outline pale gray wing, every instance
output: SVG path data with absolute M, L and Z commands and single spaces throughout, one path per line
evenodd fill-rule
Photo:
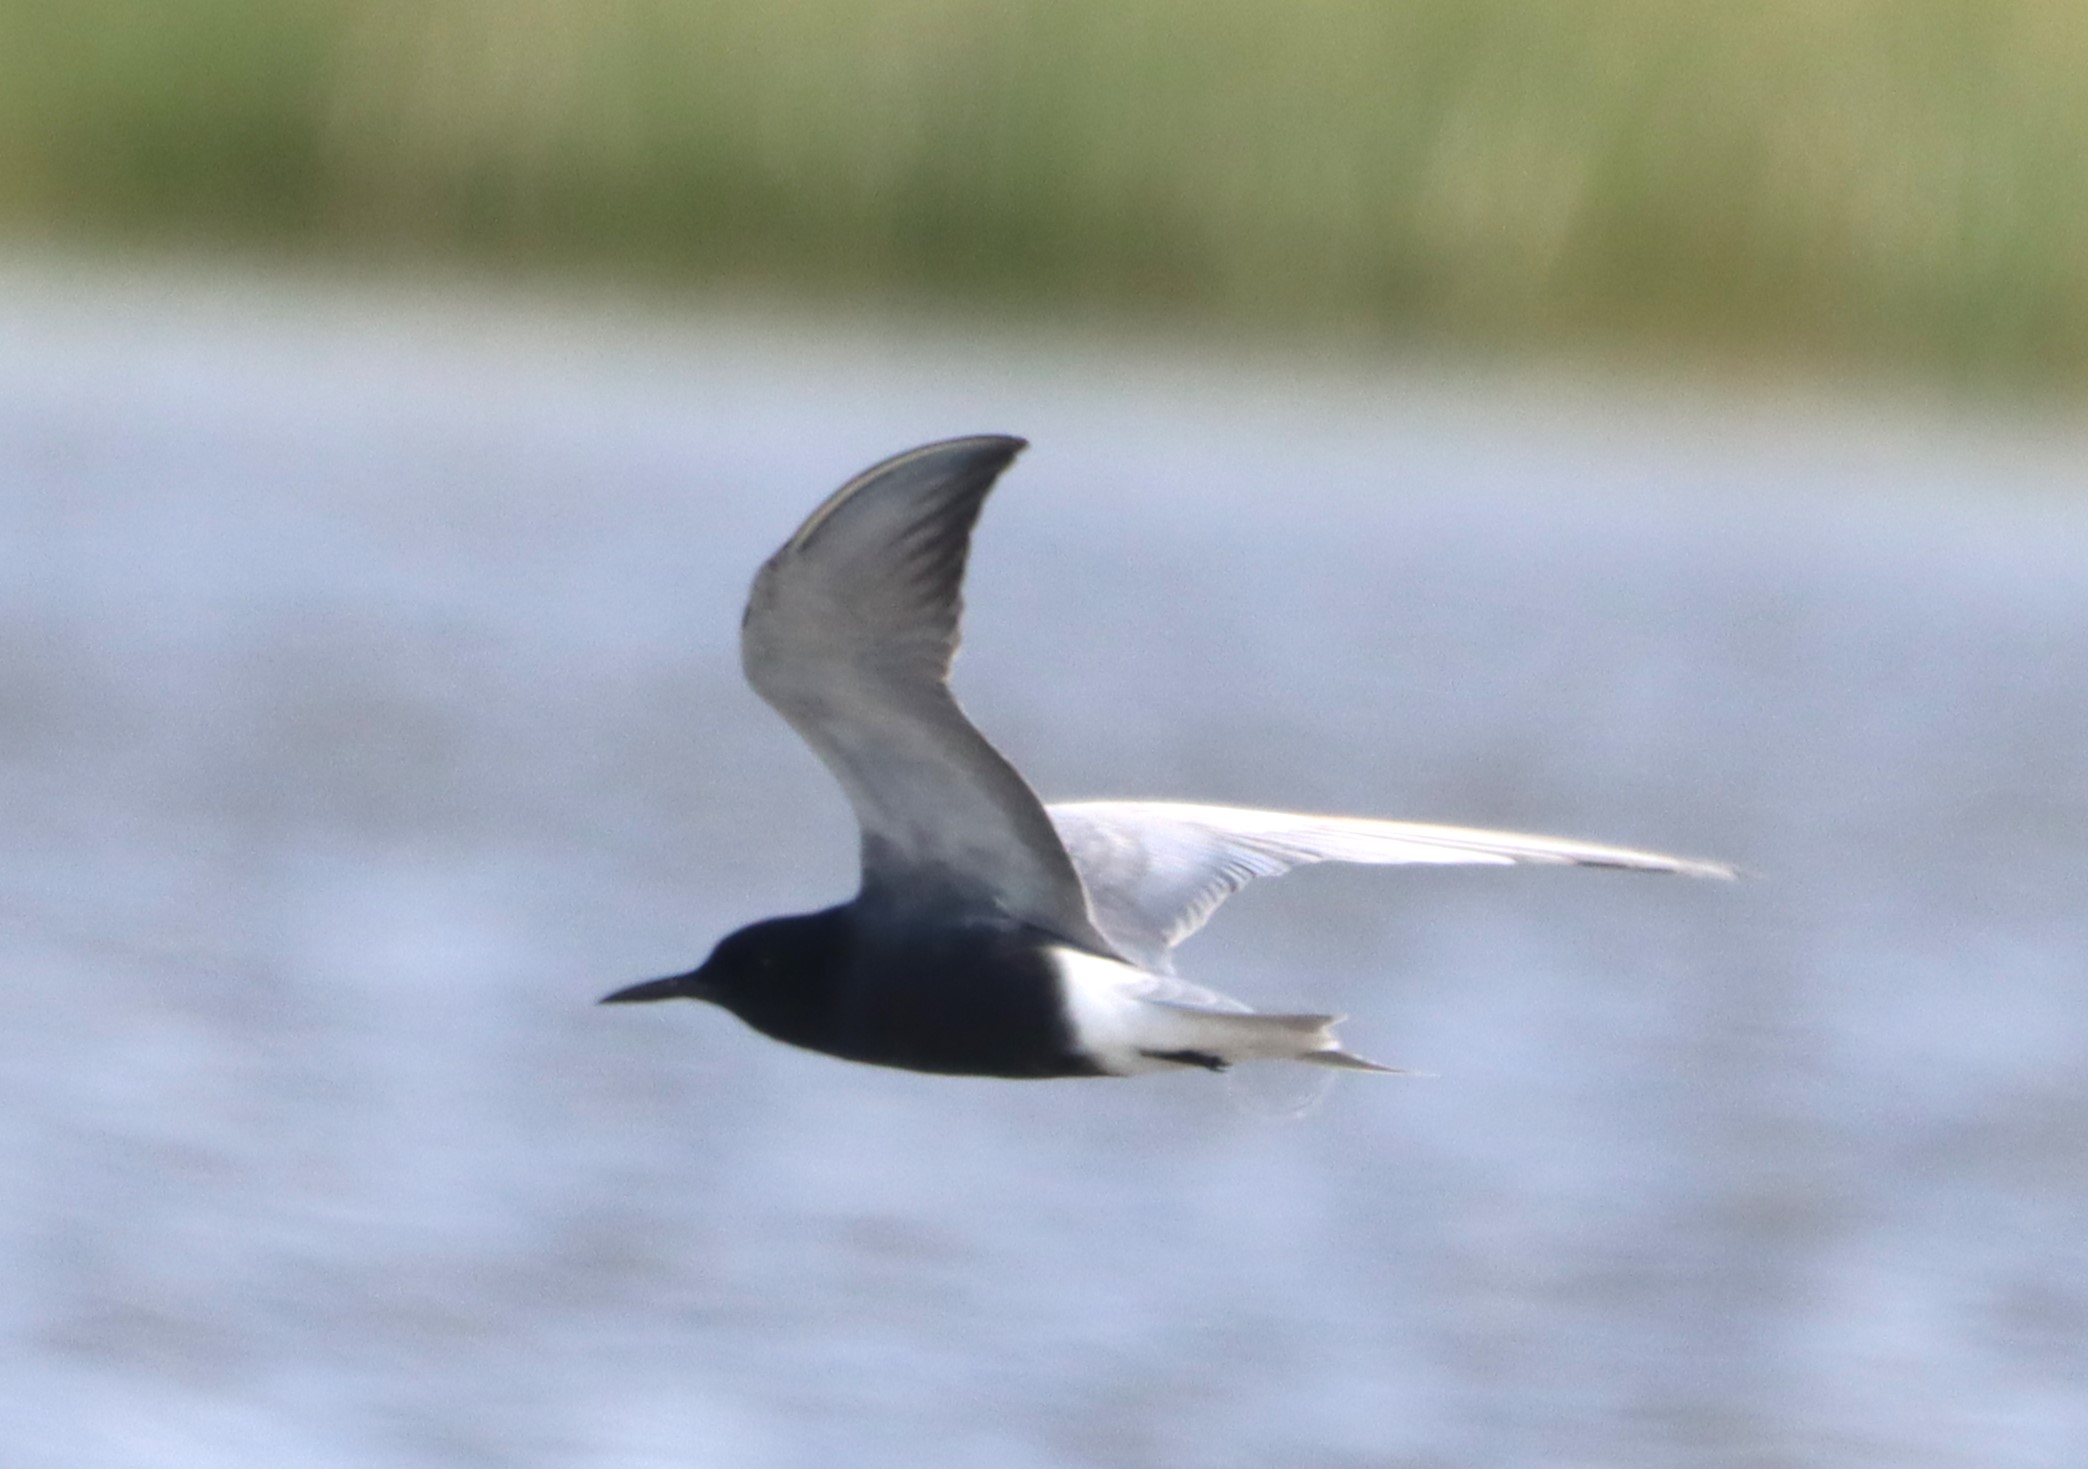
M 961 588 L 972 530 L 987 492 L 1026 443 L 1013 437 L 983 436 L 926 445 L 873 466 L 831 495 L 762 567 L 753 585 L 742 629 L 742 663 L 752 687 L 787 720 L 838 778 L 861 824 L 864 894 L 876 902 L 953 904 L 1006 914 L 1083 945 L 1108 951 L 1091 921 L 1080 879 L 1041 804 L 1017 772 L 970 723 L 947 688 L 947 675 L 960 638 Z
M 1640 850 L 1543 836 L 1364 818 L 1308 815 L 1186 803 L 1097 801 L 1054 804 L 1048 811 L 1086 885 L 1094 920 L 1123 955 L 1149 967 L 1165 966 L 1171 949 L 1199 929 L 1219 904 L 1254 878 L 1278 875 L 1300 865 L 1329 861 L 1371 864 L 1570 864 L 1730 878 L 1734 870 L 1722 864 Z

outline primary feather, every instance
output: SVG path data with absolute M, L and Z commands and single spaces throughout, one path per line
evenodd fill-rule
M 1222 901 L 1256 878 L 1279 875 L 1301 865 L 1331 861 L 1365 864 L 1570 864 L 1730 878 L 1734 871 L 1722 864 L 1637 849 L 1553 837 L 1378 819 L 1299 814 L 1215 805 L 1167 802 L 1091 801 L 1053 804 L 1047 811 L 1089 892 L 1094 919 L 1119 952 L 1151 968 L 1168 966 L 1172 949 L 1200 928 Z

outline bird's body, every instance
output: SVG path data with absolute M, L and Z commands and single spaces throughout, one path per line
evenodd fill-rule
M 715 997 L 757 1030 L 779 1040 L 860 1062 L 938 1073 L 1030 1078 L 1096 1074 L 1077 1044 L 1058 992 L 1048 939 L 1017 926 L 980 920 L 933 926 L 881 922 L 874 909 L 846 904 L 814 914 L 766 921 L 746 932 L 753 966 L 738 983 L 723 978 Z
M 1326 860 L 1372 863 L 1567 863 L 1730 877 L 1723 865 L 1569 840 L 1401 822 L 1165 802 L 1074 802 L 1046 807 L 962 713 L 948 690 L 971 527 L 993 482 L 1024 445 L 1019 439 L 987 436 L 927 445 L 870 468 L 825 500 L 758 573 L 742 628 L 746 676 L 837 775 L 862 825 L 863 886 L 854 900 L 814 914 L 765 920 L 728 935 L 697 970 L 614 992 L 612 1003 L 694 997 L 721 1005 L 767 1036 L 846 1059 L 925 1072 L 1023 1078 L 1120 1075 L 1276 1058 L 1373 1072 L 1390 1070 L 1343 1050 L 1332 1033 L 1338 1016 L 1265 1014 L 1175 976 L 1171 951 L 1247 880 Z

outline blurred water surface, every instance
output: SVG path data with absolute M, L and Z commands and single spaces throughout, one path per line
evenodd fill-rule
M 2041 429 L 1321 363 L 1229 368 L 1196 351 L 976 342 L 931 329 L 520 303 L 470 295 L 15 267 L 0 271 L 0 1008 L 0 1457 L 13 1469 L 139 1465 L 2067 1465 L 2088 1447 L 2088 521 L 2080 436 Z M 750 571 L 816 498 L 867 461 L 920 439 L 985 429 L 1036 439 L 983 521 L 959 691 L 1045 793 L 1183 796 L 1520 826 L 1727 856 L 1760 875 L 1733 887 L 1570 871 L 1313 872 L 1245 894 L 1184 955 L 1184 971 L 1259 1002 L 1332 1004 L 1360 1050 L 1441 1073 L 1434 1081 L 1346 1081 L 1297 1121 L 1265 1078 L 1011 1085 L 889 1074 L 781 1049 L 696 1006 L 598 1012 L 599 991 L 692 962 L 730 925 L 846 895 L 853 830 L 831 782 L 739 681 L 733 632 Z

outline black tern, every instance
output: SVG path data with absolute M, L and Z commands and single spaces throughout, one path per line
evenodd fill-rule
M 846 1059 L 925 1072 L 1015 1078 L 1114 1076 L 1280 1059 L 1368 1072 L 1395 1071 L 1341 1048 L 1332 1014 L 1266 1014 L 1176 976 L 1171 953 L 1247 882 L 1322 861 L 1374 864 L 1571 864 L 1730 878 L 1724 864 L 1557 838 L 1394 821 L 1168 802 L 1088 801 L 1046 805 L 960 709 L 949 689 L 971 534 L 987 494 L 1026 441 L 980 435 L 922 446 L 872 466 L 825 499 L 756 574 L 741 628 L 744 675 L 820 757 L 843 787 L 861 827 L 861 889 L 852 900 L 816 913 L 758 921 L 725 937 L 696 970 L 615 991 L 603 1004 L 690 998 L 718 1004 L 767 1037 Z

